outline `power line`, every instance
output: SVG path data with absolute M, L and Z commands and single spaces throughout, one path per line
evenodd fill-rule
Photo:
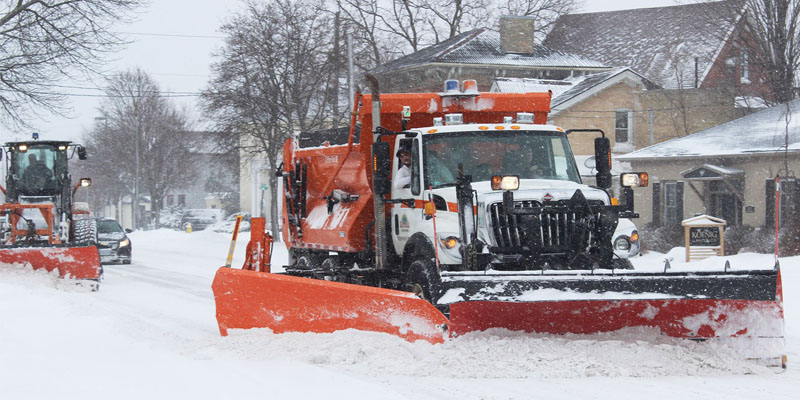
M 143 36 L 171 37 L 188 38 L 218 39 L 224 39 L 227 37 L 223 36 L 197 35 L 181 34 L 154 33 L 133 32 L 117 32 L 120 34 Z

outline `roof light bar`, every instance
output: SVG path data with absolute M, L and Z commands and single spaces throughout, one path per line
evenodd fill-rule
M 456 113 L 452 114 L 445 114 L 445 124 L 448 125 L 459 125 L 463 124 L 463 114 L 459 113 Z
M 534 122 L 534 114 L 532 113 L 521 112 L 517 113 L 517 123 L 524 124 L 533 124 Z

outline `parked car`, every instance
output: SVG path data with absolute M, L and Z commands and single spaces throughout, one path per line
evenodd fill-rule
M 123 264 L 130 264 L 132 255 L 132 243 L 125 233 L 130 233 L 131 229 L 123 229 L 115 219 L 107 218 L 96 218 L 98 240 L 97 245 L 100 255 L 101 263 L 104 264 L 115 262 L 119 262 Z
M 615 264 L 615 268 L 630 269 L 634 269 L 629 259 L 639 254 L 640 250 L 640 240 L 637 228 L 631 220 L 626 218 L 620 218 L 612 240 L 615 256 L 614 260 Z
M 250 222 L 251 214 L 248 212 L 237 212 L 229 216 L 223 221 L 216 224 L 211 228 L 214 232 L 227 233 L 232 233 L 234 229 L 237 216 L 242 215 L 242 220 L 239 227 L 239 232 L 250 232 Z
M 191 224 L 192 230 L 202 230 L 222 220 L 221 210 L 217 209 L 189 209 L 184 212 L 181 219 L 181 229 L 187 229 L 189 223 Z

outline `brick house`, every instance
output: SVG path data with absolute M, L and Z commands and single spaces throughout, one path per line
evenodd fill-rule
M 568 15 L 561 16 L 543 42 L 546 47 L 595 59 L 607 65 L 627 67 L 652 85 L 643 87 L 634 85 L 631 89 L 617 88 L 615 93 L 605 93 L 606 100 L 598 98 L 579 104 L 574 100 L 553 108 L 562 126 L 570 126 L 581 120 L 607 132 L 614 132 L 615 152 L 624 153 L 703 130 L 742 116 L 763 105 L 766 91 L 763 74 L 748 64 L 748 55 L 755 51 L 752 40 L 747 38 L 747 24 L 743 9 L 731 7 L 730 1 L 675 6 Z M 627 141 L 615 143 L 618 135 Z

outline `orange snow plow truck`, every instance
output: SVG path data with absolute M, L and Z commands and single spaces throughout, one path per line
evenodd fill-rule
M 297 138 L 285 142 L 283 165 L 283 235 L 290 255 L 281 273 L 270 273 L 271 236 L 264 233 L 263 220 L 253 219 L 244 269 L 219 268 L 213 284 L 220 331 L 264 327 L 277 332 L 330 332 L 349 328 L 390 333 L 410 340 L 442 341 L 451 336 L 493 328 L 556 334 L 609 332 L 632 327 L 655 328 L 665 335 L 698 339 L 737 337 L 783 342 L 783 324 L 780 276 L 777 266 L 761 270 L 674 272 L 646 272 L 617 268 L 611 239 L 619 217 L 633 218 L 633 186 L 647 186 L 647 173 L 622 174 L 622 202 L 608 194 L 611 183 L 610 140 L 599 130 L 566 130 L 546 124 L 551 93 L 478 93 L 475 81 L 448 81 L 444 93 L 379 94 L 375 80 L 371 79 L 371 95 L 357 95 L 347 144 L 300 148 Z M 567 138 L 570 133 L 594 135 L 597 186 L 583 185 Z
M 0 185 L 5 200 L 0 206 L 0 263 L 29 265 L 34 269 L 56 270 L 61 278 L 74 278 L 77 283 L 88 286 L 94 290 L 98 289 L 102 271 L 99 254 L 96 245 L 96 223 L 89 215 L 88 208 L 77 205 L 74 201 L 74 194 L 81 187 L 88 187 L 92 180 L 83 177 L 73 186 L 68 168 L 68 161 L 77 151 L 79 159 L 86 160 L 86 152 L 83 146 L 67 141 L 40 141 L 35 133 L 33 141 L 7 142 L 2 149 L 6 162 L 6 175 L 5 186 Z

